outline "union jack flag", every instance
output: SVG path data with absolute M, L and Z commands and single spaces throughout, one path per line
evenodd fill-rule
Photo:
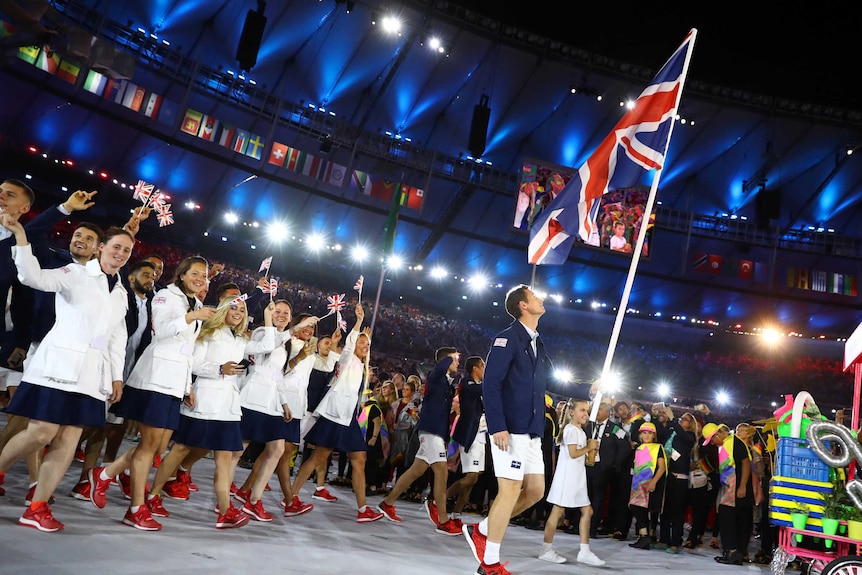
M 219 306 L 219 308 L 226 306 L 234 305 L 247 300 L 250 296 L 246 293 L 242 294 L 243 295 L 238 296 L 227 302 Z
M 347 324 L 345 320 L 344 320 L 339 312 L 337 315 L 337 320 L 338 326 L 341 331 L 347 331 Z
M 262 285 L 259 285 L 258 288 L 261 289 L 264 294 L 269 294 L 273 296 L 277 293 L 278 285 L 278 278 L 271 278 L 270 280 Z
M 539 216 L 532 227 L 527 260 L 532 264 L 563 264 L 567 258 L 576 235 L 587 243 L 594 231 L 602 196 L 610 190 L 632 187 L 653 170 L 661 170 L 669 144 L 672 126 L 675 119 L 696 33 L 693 28 L 684 41 L 638 98 L 633 108 L 627 112 L 557 196 Z
M 148 200 L 154 189 L 154 184 L 149 184 L 143 180 L 139 180 L 136 185 L 132 187 L 133 193 L 133 199 L 138 200 L 146 204 Z
M 171 204 L 161 201 L 153 206 L 157 214 L 162 214 L 170 211 L 171 207 Z
M 170 225 L 174 223 L 173 215 L 171 211 L 164 211 L 157 213 L 156 217 L 159 223 L 159 227 L 164 227 Z
M 339 295 L 327 296 L 327 308 L 329 311 L 329 316 L 333 313 L 338 313 L 345 308 L 346 304 L 345 298 L 345 294 L 337 294 Z
M 365 276 L 361 275 L 360 276 L 353 288 L 353 290 L 357 291 L 361 293 L 363 287 L 364 281 L 364 277 Z

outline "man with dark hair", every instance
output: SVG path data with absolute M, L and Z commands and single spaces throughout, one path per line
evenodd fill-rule
M 467 376 L 461 383 L 458 393 L 460 408 L 460 414 L 451 438 L 459 444 L 461 468 L 463 477 L 451 485 L 447 491 L 447 497 L 457 497 L 453 510 L 453 517 L 458 519 L 469 498 L 471 492 L 478 480 L 480 473 L 485 471 L 487 432 L 482 399 L 482 382 L 484 378 L 485 362 L 480 356 L 471 356 L 466 360 L 465 369 Z
M 376 509 L 392 522 L 402 522 L 401 518 L 396 515 L 395 501 L 408 487 L 425 474 L 430 465 L 433 474 L 432 499 L 426 500 L 425 505 L 430 519 L 436 526 L 436 531 L 441 534 L 456 536 L 461 532 L 461 523 L 448 517 L 446 507 L 446 493 L 448 477 L 447 452 L 447 445 L 449 438 L 449 425 L 455 388 L 458 382 L 456 375 L 459 363 L 459 355 L 454 347 L 441 347 L 435 353 L 436 366 L 427 374 L 426 393 L 418 423 L 419 439 L 419 449 L 410 468 L 398 479 L 390 492 Z
M 478 524 L 464 526 L 463 532 L 480 566 L 477 575 L 509 575 L 508 570 L 500 562 L 500 547 L 511 518 L 527 509 L 542 498 L 545 486 L 544 475 L 545 471 L 540 441 L 545 429 L 545 399 L 547 383 L 551 377 L 553 368 L 537 330 L 539 320 L 545 311 L 543 300 L 527 286 L 520 285 L 507 292 L 505 308 L 514 321 L 494 338 L 486 363 L 483 395 L 494 470 L 498 480 L 498 494 L 490 509 L 488 517 Z
M 10 396 L 14 395 L 20 381 L 24 361 L 31 350 L 31 342 L 40 340 L 53 324 L 53 310 L 54 294 L 44 294 L 43 299 L 50 302 L 50 320 L 40 320 L 36 313 L 37 291 L 22 285 L 17 278 L 17 270 L 12 259 L 11 248 L 15 243 L 14 236 L 4 227 L 0 227 L 0 293 L 6 302 L 11 291 L 11 303 L 8 307 L 8 312 L 0 315 L 0 370 L 8 371 L 6 383 Z M 92 198 L 96 192 L 84 192 L 79 190 L 71 194 L 65 203 L 45 210 L 26 224 L 25 229 L 32 244 L 45 240 L 56 223 L 73 212 L 86 209 L 93 205 Z M 21 180 L 8 179 L 0 183 L 0 215 L 17 220 L 29 211 L 35 198 L 33 190 Z M 29 419 L 11 415 L 0 437 L 0 450 L 9 439 L 27 427 Z M 27 458 L 31 481 L 30 493 L 34 492 L 41 452 L 36 451 Z M 52 267 L 59 267 L 72 260 L 66 259 Z M 11 319 L 12 325 L 7 325 L 7 317 Z M 6 492 L 0 487 L 0 495 Z M 39 257 L 34 244 L 34 253 Z

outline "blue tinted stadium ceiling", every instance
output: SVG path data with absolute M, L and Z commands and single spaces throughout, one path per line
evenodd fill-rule
M 123 218 L 135 204 L 129 191 L 111 183 L 147 180 L 171 195 L 176 224 L 162 229 L 147 221 L 144 237 L 185 242 L 208 254 L 225 248 L 247 250 L 251 268 L 267 253 L 263 231 L 271 221 L 283 221 L 298 238 L 314 232 L 345 249 L 324 259 L 347 259 L 350 247 L 360 243 L 379 253 L 390 203 L 357 190 L 353 169 L 424 190 L 420 209 L 402 207 L 394 251 L 425 270 L 393 273 L 391 287 L 405 293 L 433 282 L 422 274 L 441 264 L 460 278 L 480 273 L 505 287 L 530 280 L 533 270 L 526 262 L 526 234 L 511 228 L 522 160 L 531 158 L 566 167 L 579 167 L 622 115 L 621 100 L 636 97 L 693 26 L 700 28 L 689 76 L 661 182 L 650 259 L 641 263 L 628 305 L 644 314 L 681 315 L 751 328 L 770 324 L 809 336 L 847 337 L 859 322 L 861 157 L 846 153 L 862 144 L 862 117 L 845 80 L 830 65 L 849 24 L 819 22 L 817 15 L 787 12 L 763 18 L 784 33 L 784 43 L 762 32 L 757 21 L 732 22 L 723 14 L 654 13 L 638 7 L 622 20 L 615 5 L 570 16 L 536 8 L 554 3 L 408 1 L 383 3 L 322 0 L 269 1 L 257 62 L 250 70 L 240 71 L 235 56 L 246 14 L 259 3 L 239 0 L 55 0 L 46 16 L 61 28 L 56 54 L 81 63 L 80 71 L 47 73 L 17 57 L 14 36 L 4 38 L 0 130 L 6 178 L 31 172 L 42 197 L 61 196 L 60 179 L 94 170 L 101 216 Z M 536 285 L 577 307 L 603 301 L 611 308 L 621 299 L 628 258 L 575 247 L 567 265 L 538 267 Z M 90 67 L 121 76 L 143 89 L 137 108 L 108 84 L 93 94 L 86 87 Z M 477 160 L 468 146 L 473 108 L 485 95 L 491 110 L 484 153 Z M 276 143 L 306 153 L 300 163 L 317 178 L 270 163 Z M 756 197 L 763 188 L 779 198 L 777 219 L 756 218 Z M 243 133 L 260 145 L 259 159 L 218 144 Z M 201 114 L 191 119 L 213 129 L 211 141 L 183 132 L 187 108 Z M 404 22 L 400 34 L 385 34 L 381 23 L 388 9 Z M 501 287 L 467 297 L 481 306 L 500 299 Z M 348 170 L 339 186 L 329 172 L 340 165 Z M 345 284 L 353 282 L 357 264 L 345 263 Z M 447 293 L 460 297 L 464 286 L 453 278 Z M 430 35 L 441 37 L 444 51 L 430 50 Z M 378 277 L 374 264 L 361 268 L 367 279 Z M 239 216 L 236 225 L 224 221 L 226 210 Z M 73 159 L 73 168 L 52 160 Z

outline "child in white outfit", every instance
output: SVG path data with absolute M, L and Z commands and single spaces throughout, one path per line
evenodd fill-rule
M 547 500 L 553 507 L 545 524 L 543 550 L 539 559 L 555 563 L 563 563 L 567 560 L 556 552 L 552 544 L 558 523 L 566 508 L 580 508 L 579 532 L 581 545 L 577 559 L 579 563 L 601 567 L 605 562 L 596 556 L 589 548 L 589 534 L 592 509 L 588 495 L 585 462 L 585 456 L 588 452 L 598 450 L 598 440 L 587 438 L 583 428 L 589 417 L 589 402 L 570 399 L 567 403 L 562 415 L 560 425 L 561 430 L 557 440 L 560 447 L 559 456 Z

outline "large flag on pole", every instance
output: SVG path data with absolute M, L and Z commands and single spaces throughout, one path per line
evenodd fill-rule
M 565 263 L 576 236 L 587 242 L 594 231 L 602 196 L 610 190 L 630 187 L 640 182 L 646 173 L 653 170 L 659 171 L 664 163 L 690 57 L 696 33 L 693 29 L 684 41 L 638 98 L 633 108 L 627 112 L 552 202 L 543 211 L 532 226 L 528 251 L 528 262 L 532 264 L 560 264 Z

